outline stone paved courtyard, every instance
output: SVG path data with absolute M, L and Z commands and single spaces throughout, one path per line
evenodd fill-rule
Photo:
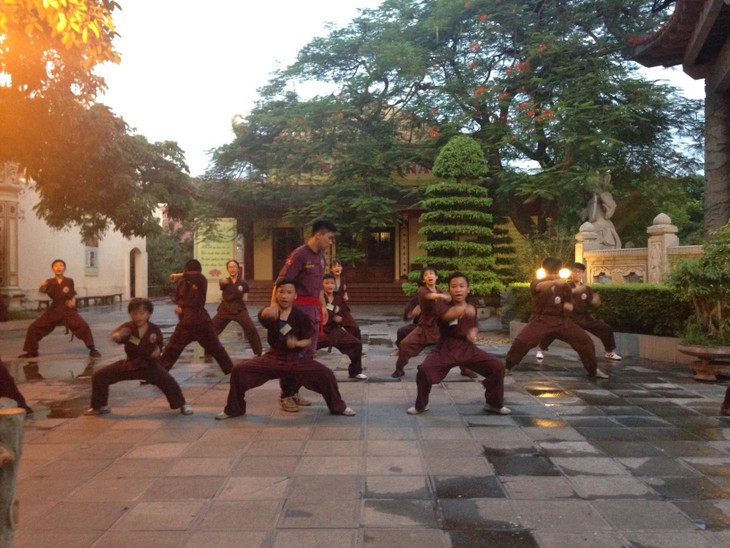
M 391 379 L 393 341 L 400 319 L 399 307 L 353 307 L 364 334 L 368 383 L 348 380 L 345 356 L 320 350 L 317 357 L 336 371 L 344 399 L 358 412 L 356 417 L 331 416 L 317 394 L 306 393 L 315 405 L 287 414 L 278 407 L 278 384 L 273 381 L 248 393 L 248 415 L 225 421 L 213 420 L 225 403 L 228 384 L 215 363 L 205 363 L 198 347 L 185 352 L 173 370 L 196 414 L 188 418 L 170 410 L 158 389 L 133 382 L 116 384 L 111 391 L 112 415 L 84 418 L 90 392 L 90 364 L 82 344 L 58 330 L 42 342 L 39 362 L 18 361 L 26 321 L 2 325 L 0 352 L 36 414 L 27 420 L 18 486 L 20 521 L 14 546 L 24 548 L 164 546 L 205 547 L 449 547 L 511 547 L 730 546 L 730 419 L 717 416 L 726 385 L 694 382 L 686 366 L 628 358 L 619 363 L 600 363 L 611 378 L 606 381 L 589 380 L 572 350 L 555 346 L 538 365 L 531 353 L 506 381 L 506 403 L 514 412 L 507 417 L 484 414 L 482 386 L 453 371 L 441 386 L 434 386 L 429 412 L 413 417 L 404 412 L 415 400 L 415 369 L 422 356 L 411 361 L 402 380 Z M 107 337 L 127 316 L 119 305 L 84 311 L 104 355 L 96 366 L 118 359 L 123 353 Z M 494 319 L 483 322 L 485 349 L 503 358 L 509 346 Z M 222 338 L 235 361 L 252 355 L 237 326 L 230 325 Z M 171 304 L 158 304 L 153 318 L 169 336 L 175 322 Z

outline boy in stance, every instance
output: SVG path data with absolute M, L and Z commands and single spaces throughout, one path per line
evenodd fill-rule
M 323 280 L 323 295 L 325 300 L 328 320 L 324 327 L 324 335 L 319 337 L 317 348 L 335 348 L 342 353 L 348 356 L 350 360 L 348 371 L 349 378 L 359 380 L 367 380 L 367 376 L 362 371 L 362 342 L 344 328 L 345 319 L 344 312 L 346 305 L 341 296 L 335 292 L 335 278 L 333 274 L 325 274 Z
M 449 294 L 444 292 L 436 286 L 438 276 L 434 266 L 425 266 L 421 272 L 421 286 L 418 290 L 417 296 L 421 312 L 419 317 L 417 326 L 399 343 L 395 371 L 390 375 L 394 378 L 402 377 L 405 373 L 404 369 L 410 358 L 416 356 L 426 347 L 437 343 L 440 338 L 440 330 L 438 324 L 438 314 L 434 312 L 438 303 L 451 300 Z M 465 367 L 461 367 L 462 375 L 472 378 L 476 378 L 476 374 Z
M 92 334 L 88 324 L 77 311 L 73 279 L 63 276 L 67 265 L 62 259 L 55 259 L 52 263 L 51 268 L 55 277 L 44 280 L 40 283 L 39 291 L 48 295 L 51 301 L 46 311 L 29 326 L 23 348 L 24 352 L 18 358 L 33 358 L 38 356 L 39 341 L 50 333 L 57 327 L 63 325 L 77 338 L 83 341 L 89 351 L 89 357 L 98 358 L 102 356 L 95 347 Z
M 108 404 L 109 386 L 123 380 L 142 380 L 159 388 L 167 398 L 171 409 L 179 409 L 183 415 L 191 415 L 193 411 L 191 405 L 187 404 L 178 383 L 160 363 L 159 359 L 162 349 L 163 338 L 160 328 L 149 320 L 155 307 L 150 300 L 142 298 L 133 298 L 128 305 L 130 321 L 121 325 L 110 336 L 115 343 L 124 344 L 126 359 L 118 361 L 102 368 L 92 374 L 92 388 L 91 405 L 84 415 L 96 415 L 110 413 L 111 409 Z
M 231 373 L 229 394 L 224 411 L 217 415 L 215 419 L 222 420 L 244 415 L 246 411 L 245 392 L 263 384 L 269 380 L 287 378 L 299 386 L 303 386 L 322 395 L 331 413 L 341 415 L 354 416 L 355 412 L 345 404 L 340 394 L 334 373 L 322 363 L 315 361 L 309 351 L 313 334 L 313 327 L 309 317 L 294 304 L 297 297 L 296 281 L 285 277 L 275 283 L 273 303 L 259 311 L 259 321 L 267 329 L 268 351 L 262 355 L 241 362 L 235 365 Z
M 573 310 L 568 314 L 569 318 L 582 328 L 600 339 L 606 351 L 605 358 L 610 360 L 619 361 L 623 358 L 615 352 L 616 345 L 612 327 L 604 321 L 591 317 L 590 308 L 600 306 L 600 296 L 584 283 L 586 267 L 581 263 L 575 262 L 572 268 L 569 283 L 572 292 Z M 544 353 L 556 337 L 550 334 L 540 342 L 536 358 L 539 360 L 544 358 Z
M 245 280 L 243 280 L 239 263 L 235 260 L 229 260 L 226 265 L 229 277 L 220 279 L 219 284 L 222 294 L 222 300 L 212 321 L 215 330 L 218 335 L 223 331 L 230 321 L 234 321 L 240 325 L 255 355 L 261 355 L 262 351 L 261 341 L 255 326 L 248 313 L 247 306 L 249 287 Z
M 557 257 L 546 257 L 541 265 L 546 273 L 545 278 L 533 280 L 530 285 L 532 304 L 532 312 L 528 323 L 513 341 L 506 358 L 506 367 L 509 371 L 518 364 L 531 348 L 533 348 L 546 337 L 553 336 L 567 342 L 578 354 L 589 376 L 607 380 L 608 376 L 598 369 L 594 345 L 590 336 L 566 315 L 573 309 L 572 292 L 570 286 L 560 278 L 559 272 L 563 262 Z
M 485 389 L 485 411 L 502 415 L 509 415 L 512 411 L 503 405 L 505 368 L 500 360 L 475 346 L 478 329 L 476 307 L 468 302 L 469 284 L 467 276 L 460 272 L 455 272 L 448 278 L 451 303 L 439 302 L 434 308 L 441 334 L 439 342 L 418 368 L 416 379 L 418 393 L 415 404 L 407 410 L 407 414 L 416 415 L 428 410 L 429 397 L 432 385 L 441 382 L 452 368 L 458 366 L 466 367 L 485 377 L 482 383 Z
M 160 359 L 162 366 L 169 371 L 173 366 L 186 346 L 192 342 L 197 341 L 207 353 L 215 359 L 224 374 L 229 374 L 233 366 L 231 359 L 221 343 L 216 333 L 210 316 L 205 308 L 205 304 L 207 289 L 207 280 L 202 273 L 202 267 L 199 261 L 193 258 L 187 262 L 183 273 L 174 273 L 170 275 L 170 280 L 177 283 L 175 295 L 175 300 L 177 307 L 175 311 L 180 319 Z

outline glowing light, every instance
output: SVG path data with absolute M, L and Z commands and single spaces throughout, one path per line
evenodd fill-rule
M 546 273 L 544 269 L 543 268 L 539 268 L 536 272 L 536 278 L 539 279 L 544 279 L 546 275 Z
M 562 268 L 559 272 L 559 275 L 561 279 L 567 279 L 571 277 L 571 270 L 566 268 Z

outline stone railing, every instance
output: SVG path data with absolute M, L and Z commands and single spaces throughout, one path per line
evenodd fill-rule
M 663 213 L 656 216 L 651 226 L 647 230 L 649 236 L 647 248 L 608 249 L 598 244 L 598 237 L 590 223 L 584 223 L 576 237 L 575 256 L 577 261 L 586 264 L 586 280 L 588 284 L 637 282 L 642 283 L 661 283 L 664 277 L 671 269 L 672 262 L 679 258 L 687 258 L 699 256 L 702 252 L 702 245 L 681 246 L 677 236 L 678 228 L 671 224 L 671 219 Z

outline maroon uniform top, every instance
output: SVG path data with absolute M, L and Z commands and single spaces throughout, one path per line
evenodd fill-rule
M 205 304 L 207 289 L 207 279 L 199 272 L 189 272 L 184 272 L 176 287 L 175 300 L 176 304 L 182 309 L 179 325 L 186 326 L 190 326 L 210 321 L 210 316 L 205 308 Z
M 443 305 L 447 304 L 441 299 L 427 299 L 426 296 L 432 292 L 424 285 L 419 287 L 417 295 L 419 304 L 421 309 L 421 313 L 418 320 L 418 326 L 421 330 L 423 334 L 430 338 L 438 338 L 440 334 L 438 322 L 440 314 L 444 311 Z M 436 288 L 435 293 L 444 293 L 440 289 Z
M 46 285 L 39 288 L 40 292 L 47 294 L 51 300 L 50 306 L 55 307 L 65 306 L 65 302 L 76 295 L 73 279 L 65 277 L 62 278 L 60 282 L 54 277 L 46 280 Z
M 579 293 L 573 293 L 572 295 L 573 309 L 570 315 L 572 317 L 589 318 L 589 310 L 592 304 L 593 294 L 594 296 L 593 290 L 587 286 L 583 286 L 584 290 Z M 572 282 L 567 283 L 572 289 L 578 287 Z
M 344 276 L 340 276 L 339 283 L 339 285 L 337 285 L 337 280 L 335 280 L 336 284 L 336 287 L 334 293 L 336 295 L 345 297 L 344 296 L 344 295 L 347 291 L 347 284 L 345 279 Z
M 131 370 L 144 369 L 158 363 L 159 357 L 151 357 L 157 347 L 162 352 L 163 342 L 163 337 L 160 328 L 154 323 L 148 322 L 148 326 L 144 336 L 140 338 L 138 328 L 132 321 L 124 323 L 115 331 L 119 331 L 125 328 L 130 330 L 131 332 L 129 337 L 119 342 L 124 344 L 124 347 L 127 358 L 122 369 Z
M 260 322 L 267 330 L 267 339 L 269 346 L 267 353 L 277 357 L 291 360 L 301 358 L 305 349 L 297 348 L 291 349 L 287 347 L 286 341 L 287 335 L 291 334 L 300 340 L 311 338 L 313 334 L 313 329 L 311 321 L 306 314 L 294 306 L 291 310 L 287 320 L 273 319 L 262 317 L 263 308 L 259 311 L 258 316 Z
M 454 305 L 442 302 L 440 309 L 439 319 L 438 323 L 440 328 L 441 338 L 435 348 L 440 348 L 449 342 L 455 340 L 464 341 L 468 340 L 468 336 L 471 330 L 478 327 L 478 322 L 476 316 L 464 316 L 448 322 L 440 319 L 440 317 Z M 474 305 L 467 305 L 473 307 Z
M 243 299 L 245 294 L 249 292 L 249 286 L 240 276 L 235 279 L 229 278 L 220 281 L 219 285 L 222 292 L 222 301 L 218 308 L 218 313 L 229 314 L 236 314 L 246 309 L 246 305 Z
M 338 315 L 342 317 L 344 322 L 347 312 L 347 307 L 341 295 L 334 293 L 331 299 L 327 297 L 327 295 L 324 296 L 328 313 L 328 320 L 324 328 L 325 332 L 327 332 L 343 327 L 343 323 L 336 323 L 333 316 Z
M 548 289 L 542 292 L 537 291 L 537 284 L 544 280 L 535 280 L 530 283 L 530 290 L 532 298 L 532 316 L 546 315 L 551 316 L 561 316 L 564 314 L 563 303 L 572 303 L 572 295 L 570 286 L 564 282 L 552 286 Z
M 322 280 L 326 270 L 326 263 L 324 253 L 320 252 L 315 252 L 306 244 L 295 249 L 291 254 L 282 268 L 277 277 L 277 281 L 283 278 L 294 278 L 298 283 L 297 292 L 299 297 L 315 297 L 319 299 L 320 292 L 322 288 Z

